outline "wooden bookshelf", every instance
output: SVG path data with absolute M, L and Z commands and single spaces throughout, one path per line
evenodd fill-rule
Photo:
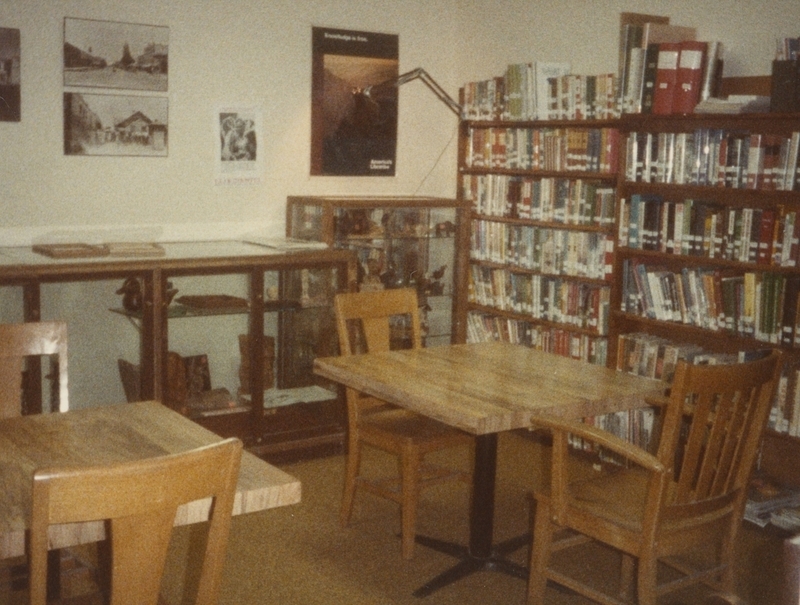
M 618 365 L 619 341 L 629 335 L 642 334 L 668 342 L 694 345 L 709 357 L 731 360 L 764 348 L 779 347 L 786 352 L 785 380 L 763 446 L 760 469 L 782 482 L 800 486 L 800 465 L 786 464 L 786 460 L 800 460 L 800 409 L 794 410 L 800 400 L 800 314 L 794 293 L 787 298 L 787 284 L 800 284 L 800 250 L 796 250 L 800 223 L 800 185 L 796 174 L 786 179 L 783 164 L 796 171 L 800 134 L 800 114 L 693 114 L 671 115 L 631 114 L 600 120 L 510 120 L 503 105 L 461 121 L 458 166 L 458 196 L 472 205 L 468 300 L 468 340 L 508 340 L 624 369 L 624 359 Z M 673 274 L 704 270 L 726 280 L 726 292 L 733 292 L 733 307 L 727 299 L 714 318 L 699 323 L 677 311 L 656 316 L 631 306 L 625 269 L 634 262 Z M 521 160 L 518 141 L 546 131 L 581 132 L 602 128 L 619 133 L 613 167 L 598 170 L 579 165 L 548 165 L 532 160 Z M 569 190 L 579 181 L 614 190 L 613 226 L 540 214 L 520 206 L 518 188 L 533 183 L 540 188 L 551 181 Z M 521 246 L 523 229 L 576 234 L 572 241 L 607 234 L 610 269 L 600 277 L 542 267 L 533 256 L 535 243 L 553 245 L 547 238 Z M 534 281 L 556 280 L 558 288 L 578 285 L 607 292 L 607 321 L 598 333 L 580 324 L 588 315 L 585 309 L 578 319 L 563 313 L 552 316 L 542 312 L 542 301 L 530 302 Z M 699 232 L 698 250 L 682 250 L 658 237 L 675 228 L 668 211 L 687 200 L 716 209 L 723 232 L 705 242 Z M 658 149 L 659 142 L 691 141 L 698 132 L 709 136 L 717 160 L 709 170 L 720 173 L 692 179 L 685 168 L 678 177 L 664 168 L 675 170 L 675 156 Z M 776 148 L 776 163 L 748 184 L 748 164 L 743 155 L 725 153 L 720 166 L 719 148 L 730 142 L 747 152 L 751 134 L 771 139 Z M 772 226 L 754 257 L 738 255 L 742 243 L 733 241 L 737 222 L 745 213 L 772 217 Z M 656 228 L 646 246 L 627 241 L 630 202 L 635 197 L 649 199 L 656 208 Z M 717 94 L 770 95 L 770 76 L 722 78 Z M 743 285 L 730 286 L 745 275 L 765 293 L 749 328 L 741 325 Z M 645 178 L 636 162 L 644 160 L 631 155 L 629 141 L 638 136 L 649 141 L 652 153 Z M 590 355 L 583 350 L 586 342 L 594 343 Z M 781 252 L 785 235 L 789 253 Z M 490 90 L 504 87 L 496 79 Z M 554 284 L 547 290 L 551 297 L 557 290 Z
M 458 196 L 471 204 L 471 246 L 468 273 L 467 332 L 470 341 L 503 339 L 600 364 L 607 364 L 608 338 L 608 315 L 610 296 L 618 133 L 614 120 L 569 120 L 526 121 L 464 120 L 461 125 Z

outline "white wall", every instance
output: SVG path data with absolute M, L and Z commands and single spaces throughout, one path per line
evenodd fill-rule
M 794 0 L 666 0 L 655 2 L 651 0 L 459 0 L 458 69 L 460 81 L 475 80 L 502 74 L 507 64 L 537 60 L 551 61 L 569 60 L 575 73 L 596 74 L 616 71 L 620 11 L 669 16 L 673 24 L 697 27 L 698 39 L 723 41 L 725 51 L 725 76 L 759 75 L 769 74 L 777 37 L 799 36 L 800 4 Z
M 418 81 L 401 88 L 396 178 L 309 177 L 311 26 L 385 32 L 399 34 L 401 72 L 422 66 L 454 97 L 462 83 L 502 74 L 508 63 L 537 60 L 570 60 L 576 74 L 616 71 L 619 11 L 668 14 L 676 24 L 695 25 L 701 38 L 722 40 L 726 49 L 725 75 L 768 74 L 776 37 L 799 34 L 800 4 L 797 0 L 667 0 L 657 3 L 644 0 L 158 0 L 86 2 L 82 0 L 3 0 L 0 4 L 0 26 L 21 29 L 22 61 L 22 122 L 0 122 L 0 245 L 25 245 L 47 239 L 105 241 L 121 237 L 168 240 L 233 237 L 256 228 L 277 234 L 283 233 L 285 198 L 291 194 L 455 195 L 456 182 L 455 116 Z M 169 117 L 169 154 L 167 158 L 65 157 L 62 138 L 62 42 L 65 16 L 168 26 L 170 30 Z M 117 302 L 114 291 L 118 284 L 105 282 L 44 288 L 44 317 L 66 319 L 70 325 L 70 382 L 73 403 L 79 406 L 122 399 L 115 358 L 135 356 L 136 331 L 122 318 L 105 310 Z M 267 154 L 262 184 L 231 187 L 214 185 L 214 109 L 231 105 L 260 107 L 265 117 L 260 151 Z M 19 321 L 20 292 L 16 288 L 0 288 L 0 321 Z M 235 390 L 235 345 L 230 346 L 230 356 L 212 368 L 212 378 L 222 375 L 221 384 Z M 236 342 L 228 334 L 208 340 Z M 186 347 L 203 348 L 188 338 Z M 187 348 L 182 354 L 205 352 Z
M 4 161 L 0 165 L 1 200 L 0 242 L 23 245 L 57 231 L 99 231 L 126 226 L 154 226 L 146 237 L 177 239 L 235 234 L 258 225 L 282 234 L 286 195 L 304 193 L 454 194 L 454 143 L 449 144 L 450 153 L 426 182 L 422 182 L 451 138 L 458 120 L 419 81 L 406 85 L 401 92 L 397 172 L 396 178 L 309 178 L 311 29 L 313 25 L 399 34 L 402 71 L 422 65 L 455 95 L 457 89 L 453 21 L 437 17 L 453 12 L 453 0 L 431 0 L 323 2 L 304 0 L 160 0 L 87 2 L 80 0 L 4 0 L 0 5 L 0 25 L 22 30 L 22 123 L 0 123 Z M 169 158 L 64 157 L 61 113 L 63 20 L 64 16 L 163 25 L 170 27 L 169 120 Z M 264 114 L 263 142 L 267 165 L 262 184 L 253 186 L 214 186 L 213 109 L 227 105 L 260 107 Z M 109 233 L 81 233 L 81 237 L 103 240 Z

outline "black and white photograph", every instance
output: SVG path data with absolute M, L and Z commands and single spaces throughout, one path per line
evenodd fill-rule
M 165 26 L 148 25 L 85 19 L 64 18 L 64 86 L 110 88 L 164 92 L 168 90 L 168 66 L 169 28 Z
M 312 111 L 311 174 L 342 176 L 394 176 L 397 132 L 397 105 L 398 93 L 396 85 L 399 62 L 399 39 L 397 35 L 322 28 L 314 27 L 312 34 Z
M 20 122 L 21 118 L 20 43 L 20 30 L 0 27 L 0 121 Z
M 168 101 L 166 97 L 154 97 L 119 95 L 88 94 L 69 92 L 64 94 L 64 155 L 131 156 L 168 156 Z
M 229 106 L 217 108 L 214 113 L 215 127 L 217 136 L 216 165 L 215 183 L 219 185 L 252 184 L 260 182 L 263 169 L 262 153 L 259 152 L 259 145 L 263 144 L 260 130 L 262 121 L 260 109 L 253 107 L 235 107 Z

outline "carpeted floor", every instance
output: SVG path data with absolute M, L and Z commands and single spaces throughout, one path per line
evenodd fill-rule
M 413 561 L 404 561 L 400 556 L 399 509 L 395 504 L 364 493 L 358 497 L 352 525 L 341 529 L 338 520 L 344 463 L 344 456 L 332 456 L 281 466 L 302 481 L 303 497 L 299 505 L 234 517 L 219 605 L 524 605 L 526 582 L 497 572 L 480 572 L 420 600 L 412 595 L 414 590 L 453 564 L 453 558 L 417 545 Z M 535 472 L 541 472 L 545 449 L 516 433 L 503 433 L 499 439 L 495 532 L 496 542 L 517 536 L 528 530 L 528 494 Z M 781 539 L 745 524 L 740 543 L 738 590 L 746 605 L 780 605 Z M 467 540 L 468 488 L 454 482 L 423 493 L 417 527 L 419 533 L 463 544 Z M 177 528 L 163 583 L 164 600 L 171 605 L 188 605 L 198 554 L 202 547 L 203 525 Z M 616 581 L 619 556 L 599 547 L 588 557 L 573 558 L 564 562 L 603 585 Z M 91 590 L 92 550 L 85 548 L 67 551 L 69 573 L 62 576 L 65 592 L 79 595 Z M 11 566 L 0 568 L 0 605 L 27 603 L 27 590 L 12 590 Z M 705 605 L 706 591 L 692 591 L 663 598 L 663 605 Z M 589 600 L 548 587 L 546 599 L 550 605 L 588 605 Z M 366 456 L 365 462 L 387 471 L 385 459 L 376 454 Z M 527 548 L 521 548 L 512 558 L 520 564 L 526 564 Z M 457 458 L 467 465 L 465 452 Z
M 352 525 L 344 530 L 338 526 L 338 513 L 343 471 L 343 456 L 334 456 L 282 466 L 286 471 L 302 480 L 303 498 L 299 505 L 234 518 L 220 605 L 389 605 L 508 605 L 525 603 L 525 582 L 496 572 L 481 572 L 420 600 L 410 594 L 427 580 L 449 567 L 454 559 L 417 545 L 413 561 L 404 561 L 400 555 L 398 506 L 364 493 L 358 499 Z M 515 434 L 502 434 L 499 445 L 495 536 L 498 541 L 524 533 L 528 526 L 527 493 L 541 453 L 536 444 Z M 743 532 L 743 553 L 741 557 L 740 592 L 749 605 L 777 605 L 777 570 L 775 551 L 781 543 L 751 529 Z M 468 492 L 466 486 L 455 483 L 424 493 L 418 521 L 418 532 L 442 539 L 463 542 L 467 536 Z M 198 531 L 183 527 L 172 548 L 163 594 L 171 604 L 180 603 L 183 585 L 192 580 L 184 577 L 188 555 L 195 550 Z M 570 561 L 601 581 L 616 578 L 614 554 L 600 550 L 594 560 Z M 586 605 L 588 600 L 548 588 L 547 600 L 554 605 Z M 689 592 L 664 599 L 665 605 L 702 603 L 705 592 Z M 524 565 L 528 548 L 522 548 L 513 558 Z

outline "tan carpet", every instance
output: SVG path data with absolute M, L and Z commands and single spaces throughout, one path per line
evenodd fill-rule
M 344 463 L 341 455 L 282 466 L 301 481 L 304 490 L 301 504 L 234 518 L 220 605 L 524 605 L 526 582 L 495 572 L 481 572 L 420 600 L 411 595 L 414 590 L 452 565 L 455 559 L 417 545 L 413 561 L 404 561 L 400 554 L 398 506 L 365 493 L 358 498 L 352 526 L 340 529 L 338 519 Z M 502 434 L 499 441 L 495 538 L 500 541 L 524 533 L 528 526 L 528 492 L 535 472 L 541 472 L 543 451 L 538 445 L 516 434 Z M 747 605 L 779 605 L 780 539 L 745 524 L 741 544 L 739 590 Z M 463 484 L 453 483 L 424 493 L 418 520 L 418 532 L 438 538 L 461 543 L 467 541 L 468 489 Z M 187 605 L 198 553 L 202 547 L 202 526 L 178 528 L 170 553 L 163 590 L 167 603 Z M 602 584 L 615 581 L 619 557 L 598 547 L 591 557 L 568 560 L 568 564 Z M 74 550 L 78 565 L 65 579 L 66 592 L 80 594 L 92 586 L 81 569 L 92 562 L 92 551 Z M 12 590 L 9 566 L 0 569 L 0 605 L 27 603 L 25 590 Z M 663 599 L 663 605 L 704 605 L 705 592 L 690 592 Z M 546 598 L 551 605 L 588 605 L 585 599 L 548 588 Z M 371 454 L 365 461 L 387 470 L 385 461 Z M 512 558 L 522 565 L 526 562 L 527 548 L 520 549 Z M 456 457 L 466 465 L 466 451 Z
M 303 497 L 300 505 L 238 517 L 234 519 L 221 605 L 325 605 L 336 604 L 361 605 L 448 605 L 523 605 L 525 598 L 525 582 L 494 572 L 481 572 L 420 600 L 410 594 L 424 582 L 450 566 L 454 559 L 417 545 L 414 560 L 405 562 L 400 555 L 398 506 L 364 493 L 358 499 L 351 528 L 339 528 L 338 513 L 343 471 L 343 456 L 335 456 L 283 466 L 285 470 L 302 480 Z M 495 535 L 498 541 L 515 536 L 528 529 L 528 508 L 526 494 L 540 453 L 535 444 L 514 434 L 502 434 L 499 449 Z M 468 493 L 465 486 L 455 483 L 424 493 L 418 521 L 418 532 L 443 539 L 464 542 L 467 536 Z M 750 605 L 767 605 L 778 603 L 774 578 L 779 575 L 773 554 L 780 543 L 748 530 L 745 534 L 740 591 Z M 180 603 L 188 552 L 196 549 L 197 530 L 185 528 L 178 534 L 171 555 L 164 593 L 170 603 Z M 616 576 L 614 555 L 603 550 L 593 561 L 572 561 L 603 581 Z M 589 601 L 548 588 L 547 602 L 557 605 L 584 605 Z M 701 603 L 705 593 L 689 593 L 665 599 L 664 603 Z M 527 556 L 526 547 L 513 558 L 523 564 Z

